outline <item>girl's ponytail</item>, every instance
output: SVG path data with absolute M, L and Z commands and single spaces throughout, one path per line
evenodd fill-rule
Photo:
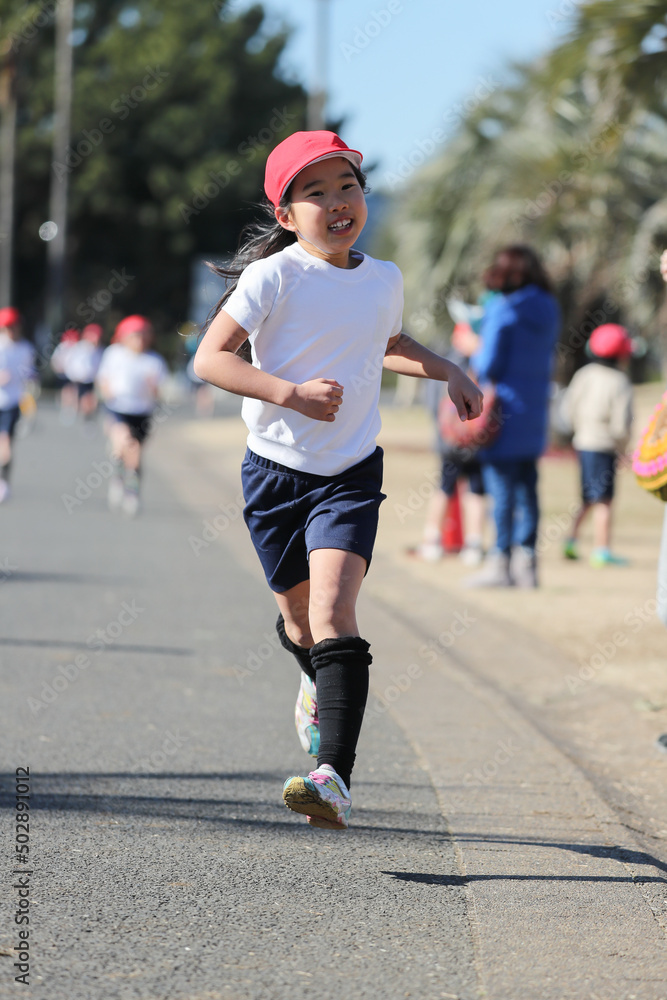
M 217 265 L 211 262 L 206 263 L 212 272 L 225 279 L 227 286 L 221 298 L 211 310 L 204 325 L 202 333 L 206 331 L 215 317 L 220 311 L 237 286 L 240 276 L 248 265 L 257 260 L 265 258 L 281 251 L 296 241 L 296 234 L 282 227 L 276 220 L 273 206 L 267 201 L 260 206 L 265 217 L 253 221 L 243 228 L 239 241 L 239 248 L 230 263 Z M 289 209 L 290 202 L 286 194 L 280 206 Z M 238 351 L 245 354 L 246 342 Z

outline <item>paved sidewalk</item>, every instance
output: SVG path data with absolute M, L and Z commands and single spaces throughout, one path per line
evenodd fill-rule
M 196 456 L 178 454 L 166 423 L 147 456 L 146 512 L 134 522 L 107 512 L 102 483 L 68 513 L 61 495 L 82 495 L 104 453 L 102 441 L 59 426 L 50 412 L 42 411 L 34 435 L 18 444 L 14 499 L 0 510 L 4 525 L 2 554 L 13 568 L 1 586 L 3 603 L 0 690 L 3 773 L 2 822 L 5 870 L 0 939 L 0 998 L 24 995 L 13 980 L 16 891 L 12 887 L 14 768 L 31 767 L 30 861 L 32 869 L 30 979 L 32 994 L 55 1000 L 165 1000 L 333 998 L 352 991 L 359 997 L 475 997 L 476 982 L 464 887 L 457 882 L 457 859 L 431 782 L 392 717 L 370 720 L 363 766 L 354 785 L 354 835 L 324 835 L 284 808 L 281 797 L 283 779 L 308 767 L 291 722 L 298 681 L 296 667 L 273 639 L 275 608 L 263 582 L 238 564 L 224 546 L 212 545 L 195 555 L 189 540 L 200 532 L 209 501 L 189 468 Z M 389 871 L 446 872 L 453 881 L 442 893 L 418 882 L 396 881 Z M 167 458 L 173 474 L 190 493 L 192 508 L 184 505 L 158 471 Z
M 274 603 L 266 590 L 238 510 L 239 429 L 233 420 L 218 426 L 217 449 L 197 447 L 177 414 L 160 428 L 147 456 L 146 511 L 134 522 L 107 512 L 102 483 L 68 513 L 64 501 L 104 457 L 101 438 L 89 440 L 42 411 L 35 434 L 19 444 L 14 500 L 0 510 L 9 576 L 0 584 L 4 615 L 0 670 L 3 754 L 3 838 L 12 856 L 14 768 L 31 765 L 32 990 L 52 1000 L 125 998 L 190 1000 L 366 997 L 477 1000 L 666 1000 L 666 860 L 622 824 L 597 786 L 522 702 L 520 687 L 510 692 L 484 669 L 492 652 L 543 664 L 545 671 L 562 669 L 553 650 L 526 641 L 517 654 L 511 627 L 481 619 L 461 600 L 446 597 L 378 553 L 359 610 L 374 651 L 373 688 L 353 783 L 353 827 L 345 836 L 313 831 L 281 805 L 281 781 L 307 766 L 291 722 L 297 670 L 273 639 Z M 15 895 L 7 862 L 0 948 L 13 948 Z M 0 957 L 0 998 L 19 996 L 7 955 Z M 90 662 L 74 673 L 79 653 Z

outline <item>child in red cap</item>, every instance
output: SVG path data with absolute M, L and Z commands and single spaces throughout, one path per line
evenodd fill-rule
M 296 132 L 273 150 L 267 160 L 265 182 L 269 222 L 252 227 L 231 265 L 213 269 L 231 283 L 215 309 L 195 359 L 195 374 L 215 385 L 244 396 L 242 414 L 250 432 L 242 471 L 246 522 L 280 612 L 277 627 L 282 645 L 295 655 L 303 674 L 295 713 L 300 742 L 319 764 L 308 776 L 287 779 L 282 794 L 287 807 L 306 815 L 311 825 L 338 830 L 348 827 L 351 803 L 349 784 L 368 691 L 370 655 L 368 642 L 359 636 L 355 608 L 358 592 L 370 562 L 382 499 L 382 451 L 374 442 L 380 427 L 378 404 L 382 369 L 446 382 L 463 421 L 481 413 L 481 392 L 455 365 L 423 347 L 401 332 L 402 278 L 395 264 L 373 259 L 353 248 L 367 219 L 361 154 L 329 131 Z M 237 353 L 248 341 L 251 362 Z
M 13 439 L 16 427 L 21 414 L 20 405 L 26 389 L 26 383 L 35 375 L 35 352 L 32 345 L 21 337 L 21 317 L 17 309 L 13 307 L 0 308 L 0 503 L 8 499 L 10 491 L 9 480 L 13 449 Z
M 111 509 L 120 508 L 131 518 L 139 512 L 142 448 L 151 428 L 153 412 L 157 403 L 159 390 L 168 373 L 166 364 L 161 356 L 150 350 L 154 329 L 147 318 L 139 315 L 126 316 L 117 326 L 111 344 L 104 352 L 97 372 L 96 381 L 102 399 L 110 416 L 109 434 L 114 473 L 109 483 L 108 502 Z
M 582 503 L 573 523 L 571 535 L 564 544 L 564 556 L 569 559 L 578 559 L 578 536 L 581 525 L 589 510 L 593 511 L 594 548 L 590 560 L 592 566 L 627 565 L 627 560 L 611 552 L 612 505 L 614 493 L 617 456 L 624 453 L 630 437 L 633 415 L 633 394 L 631 382 L 626 373 L 618 367 L 632 355 L 633 343 L 626 329 L 618 324 L 608 323 L 593 329 L 586 349 L 592 360 L 575 374 L 563 399 L 563 416 L 574 432 L 573 444 L 578 456 L 581 473 Z

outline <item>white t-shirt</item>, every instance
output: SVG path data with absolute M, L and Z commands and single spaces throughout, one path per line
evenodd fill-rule
M 10 409 L 18 405 L 24 394 L 26 381 L 34 375 L 35 353 L 34 346 L 25 340 L 14 341 L 6 334 L 0 334 L 0 375 L 9 376 L 9 380 L 0 385 L 0 410 Z M 0 381 L 5 380 L 0 376 Z
M 317 378 L 332 378 L 344 387 L 343 402 L 333 422 L 315 420 L 293 410 L 259 400 L 244 398 L 241 414 L 249 430 L 248 447 L 257 454 L 294 469 L 325 476 L 334 476 L 371 455 L 381 424 L 378 407 L 383 360 L 389 338 L 401 331 L 403 299 L 402 277 L 395 264 L 365 256 L 355 269 L 341 269 L 311 255 L 297 243 L 267 258 L 253 262 L 244 271 L 235 290 L 224 305 L 224 311 L 248 332 L 255 367 L 297 384 Z
M 70 346 L 63 359 L 63 373 L 70 381 L 78 383 L 90 383 L 94 382 L 102 357 L 103 349 L 86 340 L 80 340 Z
M 105 383 L 105 403 L 110 410 L 123 414 L 136 415 L 151 413 L 156 404 L 155 393 L 168 374 L 168 369 L 162 357 L 153 352 L 138 353 L 120 344 L 112 344 L 104 351 L 97 375 L 98 384 Z

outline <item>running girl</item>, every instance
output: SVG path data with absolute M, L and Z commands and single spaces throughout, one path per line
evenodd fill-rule
M 157 402 L 159 389 L 168 372 L 163 358 L 149 349 L 152 341 L 153 329 L 149 320 L 142 316 L 133 315 L 124 318 L 116 328 L 112 344 L 104 351 L 97 374 L 97 383 L 101 397 L 110 415 L 109 435 L 114 473 L 109 483 L 108 502 L 111 509 L 120 507 L 129 516 L 135 516 L 139 509 L 142 448 L 151 428 L 151 417 Z
M 394 263 L 375 260 L 352 249 L 367 219 L 361 153 L 348 148 L 336 134 L 326 131 L 295 132 L 272 151 L 266 165 L 265 190 L 271 204 L 269 223 L 256 225 L 230 266 L 215 269 L 232 282 L 215 311 L 195 358 L 195 373 L 215 385 L 245 397 L 242 412 L 250 434 L 242 472 L 246 522 L 280 611 L 277 628 L 283 646 L 295 655 L 303 673 L 295 715 L 301 743 L 319 764 L 307 777 L 289 777 L 282 794 L 288 808 L 307 815 L 310 825 L 340 830 L 348 827 L 351 804 L 349 782 L 368 692 L 370 656 L 368 643 L 359 634 L 355 612 L 357 596 L 371 558 L 382 499 L 382 450 L 374 443 L 380 427 L 378 406 L 382 369 L 446 381 L 462 420 L 480 415 L 482 394 L 460 369 L 401 333 L 402 278 Z M 253 353 L 251 364 L 237 353 L 247 340 Z

